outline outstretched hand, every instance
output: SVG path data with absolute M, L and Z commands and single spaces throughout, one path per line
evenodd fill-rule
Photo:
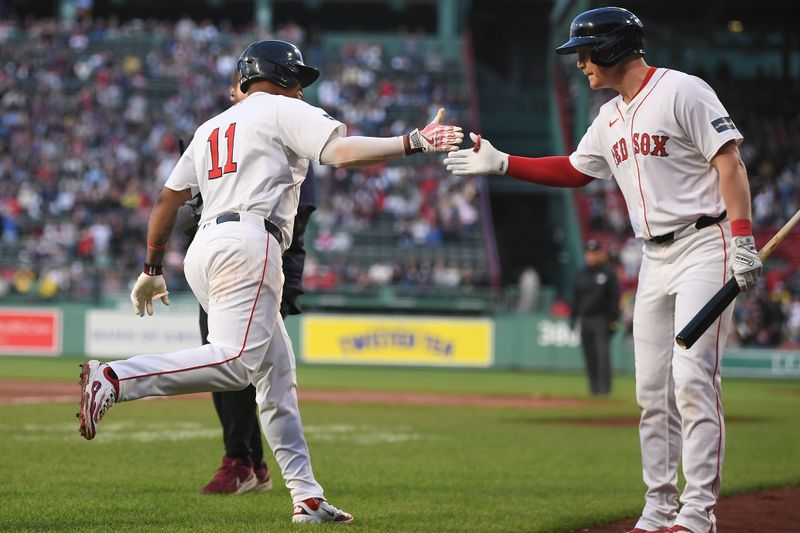
M 413 130 L 409 135 L 409 142 L 412 153 L 421 151 L 426 153 L 439 152 L 449 152 L 458 150 L 458 145 L 463 141 L 464 137 L 462 128 L 457 126 L 442 124 L 445 114 L 445 108 L 440 108 L 432 121 L 421 130 L 417 129 Z
M 508 154 L 499 151 L 487 140 L 476 134 L 471 132 L 470 137 L 475 144 L 470 148 L 463 149 L 450 153 L 443 163 L 450 172 L 458 176 L 487 174 L 506 174 L 508 167 Z

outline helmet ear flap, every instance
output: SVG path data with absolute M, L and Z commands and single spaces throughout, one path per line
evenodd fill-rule
M 237 67 L 239 74 L 239 82 L 240 88 L 243 93 L 247 93 L 251 82 L 254 78 L 254 72 L 258 70 L 254 58 L 240 58 L 237 63 Z

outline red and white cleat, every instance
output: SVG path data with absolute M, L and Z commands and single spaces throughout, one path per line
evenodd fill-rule
M 112 370 L 108 365 L 95 360 L 91 360 L 81 365 L 80 383 L 81 391 L 81 402 L 78 417 L 80 421 L 80 434 L 89 441 L 95 437 L 97 429 L 97 425 L 111 406 L 115 403 L 119 395 L 119 383 Z
M 332 522 L 339 522 L 344 523 L 353 521 L 353 516 L 339 509 L 320 498 L 310 498 L 294 504 L 292 523 L 309 523 Z
M 271 490 L 273 487 L 273 483 L 270 476 L 268 467 L 266 463 L 262 461 L 261 466 L 254 466 L 254 472 L 257 479 L 257 483 L 253 490 L 263 492 Z
M 246 462 L 239 458 L 224 456 L 222 464 L 211 481 L 201 490 L 201 494 L 241 494 L 254 489 L 258 485 L 258 480 L 249 460 Z

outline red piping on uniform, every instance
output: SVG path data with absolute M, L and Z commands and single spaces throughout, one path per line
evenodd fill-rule
M 142 375 L 120 378 L 119 381 L 123 381 L 132 379 L 136 379 L 181 372 L 188 371 L 215 366 L 223 364 L 239 358 L 244 351 L 246 344 L 255 309 L 259 298 L 261 288 L 263 284 L 269 253 L 269 242 L 270 234 L 266 233 L 266 251 L 264 265 L 262 268 L 262 273 L 255 299 L 253 304 L 245 333 L 243 343 L 239 353 L 237 355 L 220 362 L 213 363 L 186 368 L 153 373 Z
M 658 67 L 650 66 L 643 81 L 636 93 L 631 97 L 631 101 L 641 92 L 650 80 L 656 71 Z
M 619 116 L 623 123 L 625 123 L 625 120 L 619 108 L 618 103 L 615 103 L 615 106 L 617 110 Z M 637 93 L 638 95 L 638 90 Z
M 716 498 L 719 487 L 720 477 L 723 430 L 722 431 L 721 403 L 719 390 L 716 385 L 717 375 L 719 371 L 720 361 L 720 349 L 719 345 L 721 325 L 723 319 L 721 314 L 718 320 L 715 345 L 716 351 L 716 360 L 712 384 L 715 391 L 716 401 L 717 418 L 719 430 L 717 457 L 717 473 L 712 485 L 712 492 Z M 722 286 L 726 282 L 725 278 L 727 270 L 727 253 L 724 233 L 721 226 L 717 224 L 721 234 L 723 250 L 723 265 Z
M 631 146 L 631 150 L 636 167 L 637 172 L 637 176 L 643 207 L 643 216 L 646 228 L 649 235 L 650 239 L 653 235 L 648 223 L 646 212 L 646 204 L 642 188 L 640 171 L 636 154 L 635 147 Z M 636 114 L 661 80 L 670 70 L 666 70 L 650 90 L 644 97 L 642 101 L 633 113 L 630 129 L 630 136 L 633 140 L 633 128 Z M 656 68 L 652 66 L 645 78 L 645 82 L 639 90 L 640 91 L 649 80 Z M 638 90 L 636 94 L 638 95 Z

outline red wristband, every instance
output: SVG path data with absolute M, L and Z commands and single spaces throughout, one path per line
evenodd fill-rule
M 731 221 L 732 235 L 735 236 L 748 236 L 753 235 L 752 225 L 750 220 L 746 219 L 739 219 Z
M 158 250 L 162 250 L 166 248 L 166 243 L 156 243 L 148 241 L 147 244 L 148 247 Z
M 143 269 L 143 273 L 148 274 L 146 275 L 153 276 L 162 275 L 163 271 L 163 265 L 153 265 L 145 263 Z

